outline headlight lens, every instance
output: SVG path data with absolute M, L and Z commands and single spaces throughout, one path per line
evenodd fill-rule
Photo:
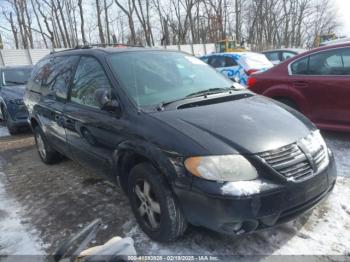
M 256 170 L 250 163 L 247 159 L 240 155 L 224 155 L 222 156 L 212 156 L 192 157 L 185 159 L 185 165 L 186 169 L 194 175 L 205 179 L 223 182 L 229 181 L 231 182 L 238 181 L 251 180 L 256 179 L 258 175 Z

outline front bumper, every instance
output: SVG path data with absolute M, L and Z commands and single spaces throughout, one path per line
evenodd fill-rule
M 219 183 L 197 179 L 193 180 L 192 190 L 177 188 L 174 189 L 188 221 L 192 224 L 205 227 L 222 233 L 231 234 L 237 234 L 248 233 L 253 231 L 270 227 L 292 220 L 304 213 L 310 210 L 325 199 L 332 190 L 335 184 L 336 178 L 336 169 L 333 156 L 330 156 L 330 162 L 327 168 L 315 176 L 306 181 L 299 183 L 290 182 L 278 185 L 274 184 L 270 188 L 251 195 L 231 196 L 218 193 L 222 187 Z

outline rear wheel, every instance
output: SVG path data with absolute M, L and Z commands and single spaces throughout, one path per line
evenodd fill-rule
M 36 126 L 34 130 L 34 135 L 37 148 L 40 157 L 44 163 L 48 164 L 52 164 L 57 163 L 60 159 L 60 154 L 51 147 L 47 141 L 47 140 L 43 132 L 39 126 Z
M 130 172 L 128 183 L 128 193 L 132 209 L 137 221 L 144 232 L 152 239 L 161 242 L 166 242 L 173 241 L 184 233 L 187 227 L 187 225 L 183 213 L 172 192 L 164 178 L 151 164 L 146 162 L 136 165 Z

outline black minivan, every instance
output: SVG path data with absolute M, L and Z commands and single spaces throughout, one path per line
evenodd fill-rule
M 188 223 L 228 234 L 240 234 L 270 227 L 293 219 L 314 207 L 330 193 L 336 181 L 336 169 L 333 154 L 328 148 L 320 133 L 310 121 L 293 109 L 243 89 L 195 57 L 179 52 L 146 48 L 92 48 L 87 47 L 53 53 L 42 59 L 34 69 L 26 91 L 25 100 L 40 157 L 47 164 L 55 163 L 64 155 L 79 162 L 84 167 L 88 167 L 115 180 L 128 195 L 133 212 L 142 230 L 151 238 L 158 241 L 171 241 L 183 234 Z

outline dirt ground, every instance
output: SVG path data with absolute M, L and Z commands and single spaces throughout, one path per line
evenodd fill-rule
M 312 212 L 300 218 L 296 221 L 262 232 L 240 237 L 225 236 L 203 229 L 190 227 L 185 236 L 177 242 L 172 244 L 159 244 L 149 240 L 137 226 L 130 209 L 127 199 L 119 188 L 95 175 L 72 161 L 66 160 L 52 166 L 44 164 L 37 154 L 31 134 L 27 133 L 21 135 L 0 137 L 0 171 L 2 175 L 0 179 L 8 195 L 21 205 L 21 223 L 27 228 L 34 229 L 40 240 L 40 244 L 46 253 L 52 253 L 60 243 L 68 238 L 90 222 L 97 218 L 101 218 L 103 222 L 103 229 L 96 238 L 96 244 L 102 243 L 116 235 L 133 237 L 138 252 L 144 254 L 221 254 L 258 254 L 262 255 L 281 254 L 329 254 L 350 255 L 350 138 L 347 134 L 325 133 L 328 145 L 335 151 L 340 176 L 335 189 L 330 198 Z

